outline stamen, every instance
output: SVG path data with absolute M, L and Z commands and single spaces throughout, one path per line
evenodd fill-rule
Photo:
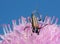
M 46 16 L 44 22 L 45 23 L 46 23 L 48 16 Z
M 7 34 L 5 28 L 3 26 L 4 35 L 6 35 Z
M 55 18 L 55 17 L 54 15 L 51 21 L 51 25 L 52 24 Z
M 12 20 L 13 27 L 14 26 L 16 26 L 16 20 Z
M 7 25 L 5 23 L 5 28 L 7 33 L 9 33 Z
M 21 24 L 20 19 L 21 18 L 18 19 L 19 25 Z
M 50 23 L 51 19 L 52 18 L 48 17 L 47 20 L 46 24 L 50 24 L 51 22 Z
M 28 18 L 28 22 L 31 22 L 31 20 L 29 16 Z
M 31 18 L 29 17 L 28 16 L 28 21 L 31 22 L 32 22 Z
M 3 24 L 3 29 L 5 36 L 8 32 L 9 33 L 8 29 L 6 24 Z
M 9 31 L 12 32 L 10 25 L 9 23 L 8 25 Z
M 55 24 L 57 24 L 58 20 L 58 18 L 56 18 Z
M 26 21 L 26 17 L 25 19 L 22 15 L 21 17 L 22 21 L 22 24 L 26 24 L 27 22 Z

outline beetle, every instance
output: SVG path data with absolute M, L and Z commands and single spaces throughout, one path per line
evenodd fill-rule
M 32 22 L 31 20 L 32 26 L 32 32 L 35 33 L 39 34 L 39 31 L 41 27 L 39 27 L 38 21 L 36 16 L 32 13 L 32 20 L 31 18 Z
M 42 20 L 41 19 L 40 17 L 39 21 L 33 12 L 30 20 L 29 18 L 30 23 L 31 21 L 32 27 L 32 31 L 33 33 L 37 33 L 39 36 L 40 29 L 46 26 L 48 24 L 46 24 L 43 26 L 37 22 Z M 29 27 L 28 26 L 26 27 L 25 28 L 25 29 Z M 42 26 L 39 26 L 40 25 Z

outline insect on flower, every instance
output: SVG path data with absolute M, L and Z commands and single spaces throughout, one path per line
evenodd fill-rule
M 43 26 L 37 22 L 42 20 L 41 19 L 40 17 L 39 21 L 36 16 L 35 17 L 34 13 L 32 13 L 32 17 L 31 21 L 32 27 L 32 31 L 33 33 L 37 33 L 39 36 L 40 29 L 46 26 L 47 25 L 49 24 L 46 24 Z M 39 26 L 40 25 L 42 26 Z
M 39 34 L 39 31 L 41 27 L 39 27 L 38 21 L 36 16 L 32 13 L 32 22 L 31 20 L 32 24 L 32 29 L 33 27 L 32 31 L 34 34 L 34 32 L 38 34 Z
M 42 24 L 39 24 L 38 21 L 42 21 L 41 18 L 38 20 L 34 13 L 36 12 L 33 12 L 31 18 L 28 20 L 31 22 L 32 26 L 32 31 L 33 33 L 37 33 L 39 36 L 40 29 L 46 26 L 47 25 L 46 23 L 43 27 Z M 29 27 L 27 26 L 26 26 L 25 29 Z M 39 27 L 39 25 L 40 25 L 40 26 Z

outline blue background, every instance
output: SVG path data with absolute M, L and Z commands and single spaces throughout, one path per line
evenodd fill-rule
M 40 15 L 41 13 L 43 17 L 47 15 L 53 17 L 51 16 L 55 16 L 59 18 L 58 24 L 60 21 L 60 0 L 0 0 L 0 25 L 3 24 L 11 24 L 11 22 L 13 19 L 17 19 L 16 20 L 21 16 L 28 17 L 26 16 L 31 16 L 32 11 L 34 11 L 35 9 L 39 9 L 38 10 L 40 13 Z M 3 31 L 2 28 L 2 26 L 0 26 L 0 32 L 2 34 L 1 32 Z

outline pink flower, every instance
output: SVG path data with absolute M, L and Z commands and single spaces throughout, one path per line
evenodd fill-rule
M 60 28 L 57 24 L 57 20 L 59 19 L 56 19 L 56 21 L 53 25 L 53 22 L 54 16 L 51 21 L 50 17 L 46 17 L 44 21 L 39 22 L 40 24 L 38 25 L 42 26 L 40 25 L 41 23 L 43 27 L 40 29 L 39 35 L 37 35 L 37 34 L 32 32 L 32 27 L 31 23 L 26 21 L 26 17 L 24 21 L 24 17 L 22 17 L 22 21 L 21 23 L 19 19 L 19 25 L 17 25 L 15 20 L 13 20 L 13 32 L 9 24 L 8 25 L 4 25 L 3 28 L 4 32 L 4 35 L 0 35 L 1 38 L 3 39 L 0 43 L 1 44 L 60 44 Z M 48 24 L 45 26 L 43 25 Z M 9 28 L 9 32 L 8 30 Z M 7 27 L 8 27 L 8 28 L 7 29 Z M 7 32 L 7 33 L 6 34 L 6 32 Z

